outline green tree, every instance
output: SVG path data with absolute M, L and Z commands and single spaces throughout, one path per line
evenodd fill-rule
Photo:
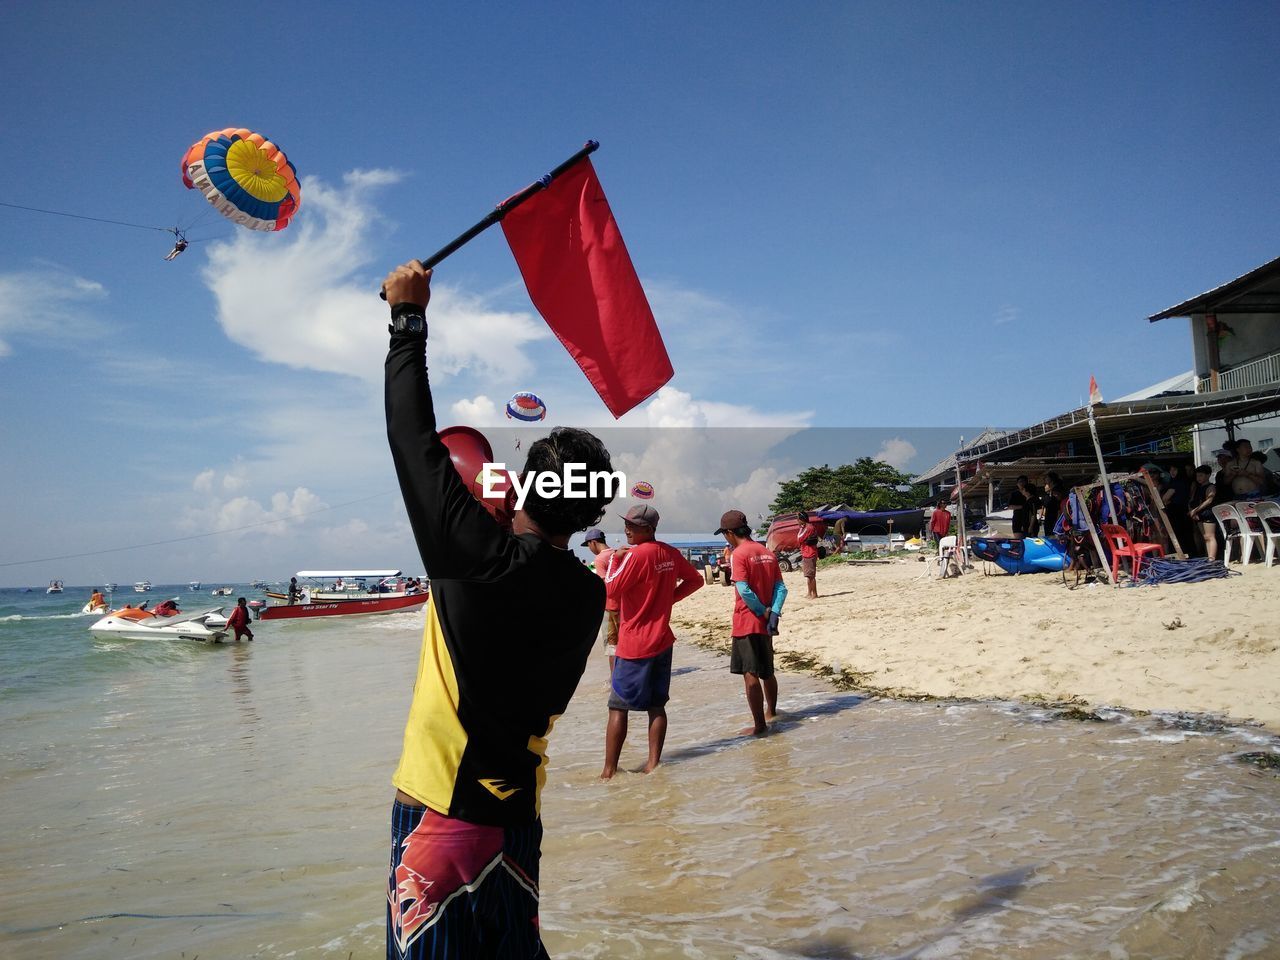
M 770 507 L 776 515 L 810 509 L 818 505 L 846 503 L 855 510 L 874 511 L 912 508 L 923 498 L 924 490 L 910 486 L 910 476 L 881 461 L 862 456 L 854 463 L 833 468 L 828 465 L 810 467 L 791 480 L 781 482 L 779 492 Z M 903 491 L 898 487 L 911 487 Z

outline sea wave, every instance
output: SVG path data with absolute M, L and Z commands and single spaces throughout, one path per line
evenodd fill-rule
M 86 614 L 78 612 L 72 613 L 51 615 L 29 616 L 20 614 L 16 614 L 0 617 L 0 622 L 30 621 L 43 620 L 76 619 L 86 616 L 92 616 L 92 614 Z

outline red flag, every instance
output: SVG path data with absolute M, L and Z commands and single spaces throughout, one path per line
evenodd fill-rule
M 1095 378 L 1091 374 L 1090 383 L 1090 389 L 1089 402 L 1090 406 L 1102 403 L 1103 401 L 1101 393 Z
M 673 369 L 661 336 L 605 196 L 589 159 L 584 159 L 553 180 L 548 187 L 506 214 L 501 223 L 534 305 L 583 371 L 614 417 L 620 417 L 653 394 L 673 376 Z

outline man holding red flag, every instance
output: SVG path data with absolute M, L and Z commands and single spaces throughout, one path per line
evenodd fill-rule
M 432 584 L 400 762 L 393 777 L 392 849 L 387 887 L 386 944 L 388 960 L 469 960 L 480 957 L 546 957 L 538 928 L 541 790 L 546 778 L 547 738 L 577 687 L 603 615 L 605 588 L 568 548 L 572 534 L 600 521 L 612 491 L 577 497 L 536 485 L 507 528 L 468 488 L 438 431 L 425 360 L 430 273 L 415 261 L 392 272 L 384 285 L 393 316 L 384 382 L 388 438 L 410 526 Z M 524 474 L 561 473 L 574 464 L 590 473 L 613 470 L 607 449 L 588 431 L 560 427 L 529 446 Z

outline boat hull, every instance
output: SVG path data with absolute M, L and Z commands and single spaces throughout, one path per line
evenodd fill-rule
M 147 626 L 140 622 L 108 615 L 88 629 L 95 638 L 109 638 L 143 640 L 158 639 L 174 639 L 221 642 L 228 636 L 225 626 L 211 626 L 199 621 L 190 621 L 178 623 L 168 623 L 158 626 Z
M 260 620 L 301 619 L 323 617 L 368 615 L 390 613 L 416 609 L 425 604 L 429 598 L 428 593 L 394 597 L 372 596 L 367 598 L 288 605 L 277 605 L 262 609 Z

